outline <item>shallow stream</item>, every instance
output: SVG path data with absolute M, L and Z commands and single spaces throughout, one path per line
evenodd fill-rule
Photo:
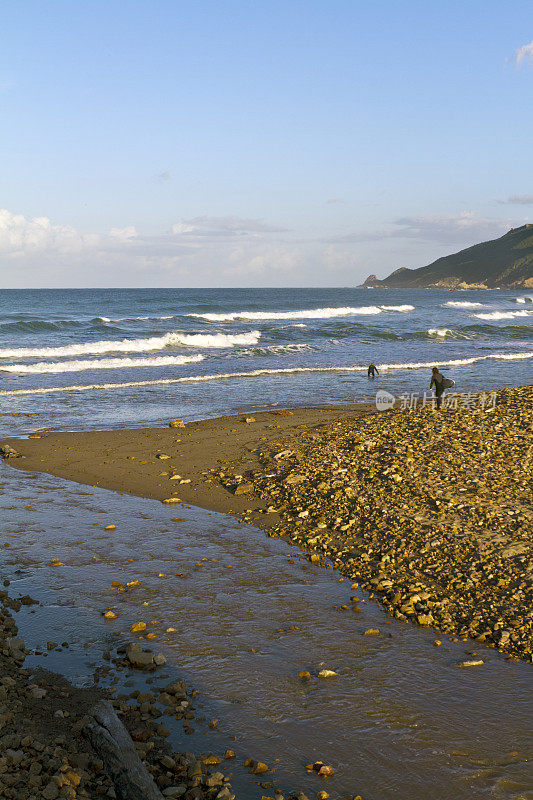
M 251 526 L 196 508 L 169 509 L 157 502 L 75 484 L 46 475 L 21 473 L 5 464 L 0 467 L 3 569 L 13 596 L 29 594 L 42 604 L 24 608 L 14 616 L 28 647 L 42 652 L 28 657 L 25 666 L 41 666 L 63 673 L 79 685 L 92 684 L 104 651 L 132 638 L 128 628 L 134 621 L 159 621 L 150 627 L 159 637 L 149 645 L 164 653 L 168 662 L 159 674 L 185 678 L 189 688 L 199 689 L 193 735 L 185 735 L 180 723 L 164 716 L 176 749 L 223 754 L 228 747 L 238 752 L 236 761 L 222 764 L 240 800 L 274 794 L 274 785 L 283 791 L 302 790 L 312 799 L 323 788 L 334 798 L 360 794 L 364 800 L 426 800 L 533 799 L 533 701 L 531 664 L 506 662 L 500 654 L 481 646 L 475 651 L 485 660 L 484 666 L 462 670 L 456 665 L 476 650 L 472 642 L 454 642 L 431 631 L 388 619 L 378 605 L 332 570 L 310 564 L 297 550 Z M 130 691 L 144 679 L 126 671 L 98 677 L 102 686 L 114 682 L 119 691 Z M 336 775 L 326 780 L 307 774 L 305 765 L 318 759 L 334 767 Z M 241 766 L 247 756 L 263 761 L 276 770 L 258 779 Z M 141 585 L 122 595 L 110 589 L 112 581 L 138 581 Z M 339 673 L 328 681 L 315 677 L 323 666 Z M 115 621 L 106 621 L 101 613 L 109 605 L 119 614 Z M 300 670 L 309 670 L 313 679 L 305 684 L 297 676 Z M 46 641 L 70 644 L 47 653 Z M 355 593 L 360 599 L 358 613 L 349 600 Z M 220 720 L 217 731 L 207 727 L 212 718 Z M 51 558 L 58 558 L 65 566 L 49 567 Z M 364 635 L 366 630 L 378 628 L 379 635 Z

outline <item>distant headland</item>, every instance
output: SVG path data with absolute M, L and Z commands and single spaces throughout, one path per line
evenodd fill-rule
M 520 227 L 512 229 L 500 238 L 478 244 L 451 255 L 440 258 L 428 265 L 417 269 L 400 268 L 391 273 L 388 277 L 381 280 L 371 274 L 362 285 L 368 288 L 420 288 L 481 289 L 501 288 L 512 289 L 533 289 L 533 224 L 527 224 Z

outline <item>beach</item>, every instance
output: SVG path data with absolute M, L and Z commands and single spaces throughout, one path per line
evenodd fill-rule
M 530 612 L 533 589 L 532 558 L 531 460 L 533 408 L 533 389 L 525 387 L 497 391 L 485 409 L 476 397 L 470 407 L 436 412 L 432 408 L 378 412 L 370 406 L 332 409 L 289 409 L 189 423 L 170 421 L 176 427 L 75 433 L 39 433 L 25 441 L 9 440 L 6 444 L 22 456 L 9 459 L 14 468 L 42 471 L 82 483 L 160 500 L 171 508 L 190 503 L 236 516 L 301 546 L 313 562 L 328 562 L 373 594 L 393 616 L 495 647 L 511 658 L 533 659 L 533 619 Z

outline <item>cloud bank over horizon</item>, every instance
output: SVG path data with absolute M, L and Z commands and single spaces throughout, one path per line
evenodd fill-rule
M 181 218 L 160 234 L 144 234 L 131 225 L 111 228 L 104 232 L 83 232 L 70 225 L 56 223 L 46 216 L 28 217 L 0 208 L 0 254 L 3 263 L 2 282 L 5 288 L 45 287 L 144 286 L 252 286 L 357 285 L 371 272 L 387 274 L 402 260 L 405 266 L 422 266 L 440 256 L 500 235 L 525 221 L 481 217 L 470 211 L 447 215 L 424 214 L 399 217 L 383 229 L 354 231 L 330 237 L 306 236 L 260 219 L 241 218 L 235 215 Z

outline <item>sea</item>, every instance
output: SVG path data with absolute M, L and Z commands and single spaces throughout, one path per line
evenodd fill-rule
M 97 684 L 123 694 L 146 689 L 146 675 L 114 670 L 108 656 L 129 639 L 132 622 L 149 621 L 157 637 L 151 644 L 168 659 L 151 686 L 181 677 L 197 693 L 190 734 L 172 717 L 164 717 L 173 749 L 195 753 L 236 751 L 236 760 L 220 764 L 240 800 L 253 800 L 302 790 L 309 799 L 324 791 L 333 799 L 361 797 L 367 800 L 533 800 L 533 693 L 531 663 L 509 663 L 496 650 L 387 617 L 373 598 L 332 569 L 313 564 L 295 547 L 228 516 L 189 506 L 169 508 L 158 502 L 12 468 L 9 460 L 0 463 L 1 574 L 14 597 L 28 594 L 39 603 L 13 612 L 27 649 L 26 668 L 46 667 L 82 686 Z M 25 436 L 40 429 L 74 430 L 166 425 L 170 419 L 192 420 L 271 407 L 311 406 L 372 400 L 381 388 L 399 398 L 425 395 L 434 364 L 455 381 L 457 392 L 491 392 L 499 388 L 533 382 L 533 294 L 513 292 L 346 289 L 242 289 L 34 290 L 0 292 L 0 436 Z M 334 767 L 334 775 L 324 781 L 305 766 L 318 760 Z M 246 758 L 264 761 L 270 769 L 259 780 L 243 766 Z M 139 584 L 119 596 L 113 586 L 115 582 Z M 324 667 L 338 674 L 328 681 L 316 677 Z M 367 378 L 367 365 L 374 361 L 380 378 Z M 483 660 L 481 667 L 461 668 L 463 660 Z M 360 598 L 360 613 L 353 612 L 353 592 Z M 103 618 L 105 608 L 114 608 L 116 620 Z M 297 678 L 302 669 L 313 675 L 306 683 Z
M 428 390 L 431 367 L 437 365 L 456 382 L 456 392 L 478 392 L 531 383 L 533 376 L 533 294 L 510 291 L 397 290 L 338 288 L 334 289 L 150 289 L 10 290 L 0 291 L 0 413 L 41 413 L 41 427 L 82 429 L 165 424 L 171 416 L 189 420 L 266 407 L 274 403 L 284 406 L 309 406 L 372 399 L 379 388 L 396 395 L 422 395 Z M 374 361 L 381 373 L 378 380 L 368 381 L 367 366 Z M 13 416 L 5 433 L 12 432 Z

